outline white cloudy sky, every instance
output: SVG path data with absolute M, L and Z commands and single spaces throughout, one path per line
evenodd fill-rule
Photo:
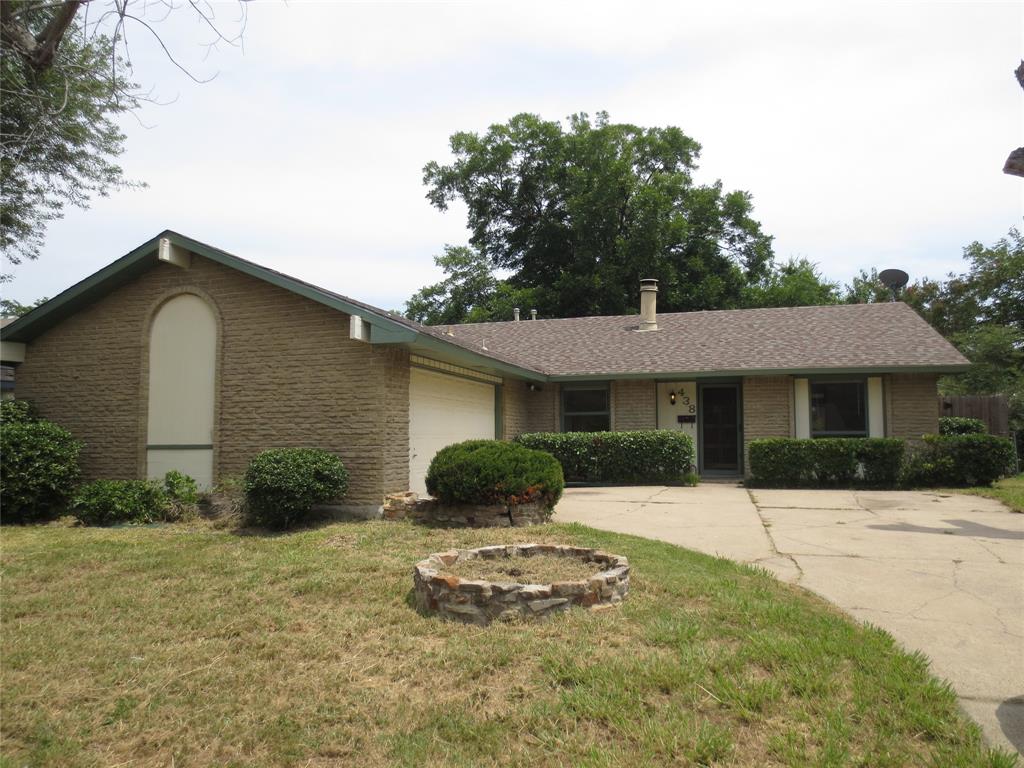
M 420 172 L 426 161 L 447 159 L 447 136 L 458 130 L 481 130 L 525 110 L 556 120 L 578 111 L 608 110 L 613 120 L 648 125 L 676 125 L 703 144 L 700 179 L 752 192 L 756 216 L 774 237 L 777 257 L 807 256 L 831 278 L 846 281 L 860 268 L 900 266 L 916 277 L 961 269 L 961 248 L 972 240 L 993 241 L 1021 222 L 1023 181 L 1000 173 L 1006 154 L 1024 140 L 1024 96 L 1011 75 L 1024 50 L 1021 3 L 556 2 L 340 3 L 251 3 L 244 53 L 226 47 L 204 58 L 202 26 L 180 11 L 161 27 L 167 43 L 195 74 L 217 78 L 197 86 L 167 64 L 139 30 L 130 30 L 136 79 L 175 103 L 142 110 L 140 122 L 127 118 L 126 172 L 150 187 L 117 193 L 52 225 L 40 260 L 19 266 L 5 293 L 22 301 L 53 295 L 168 227 L 274 268 L 387 308 L 400 308 L 409 294 L 440 276 L 431 259 L 446 244 L 467 241 L 462 209 L 439 213 L 425 201 Z M 215 6 L 226 27 L 238 9 L 226 2 Z

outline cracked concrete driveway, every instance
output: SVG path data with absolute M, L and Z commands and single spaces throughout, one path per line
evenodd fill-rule
M 659 539 L 699 551 L 765 567 L 782 579 L 816 592 L 856 617 L 888 630 L 907 648 L 922 650 L 932 659 L 934 672 L 954 684 L 965 710 L 977 721 L 992 744 L 1024 752 L 1024 515 L 1013 513 L 996 501 L 967 495 L 883 491 L 751 490 L 735 485 L 710 483 L 694 488 L 661 487 L 569 488 L 556 509 L 555 520 Z

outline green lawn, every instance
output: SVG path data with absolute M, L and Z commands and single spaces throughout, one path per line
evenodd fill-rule
M 1011 477 L 1005 478 L 997 482 L 991 487 L 981 487 L 961 489 L 946 489 L 947 491 L 982 496 L 999 500 L 1015 511 L 1024 513 L 1024 473 Z
M 2 529 L 2 765 L 321 766 L 562 766 L 727 765 L 752 766 L 1010 766 L 1013 757 L 984 750 L 977 728 L 959 714 L 952 690 L 929 675 L 926 659 L 900 651 L 885 632 L 854 624 L 827 604 L 762 572 L 652 541 L 565 525 L 510 531 L 436 530 L 400 523 L 335 524 L 286 535 L 249 535 L 197 526 L 75 530 L 57 526 Z M 411 607 L 411 565 L 425 554 L 455 546 L 527 540 L 595 545 L 629 556 L 634 569 L 631 596 L 620 609 L 594 613 L 576 611 L 540 625 L 462 626 L 418 615 Z

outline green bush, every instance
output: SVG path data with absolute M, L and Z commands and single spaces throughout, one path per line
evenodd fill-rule
M 559 462 L 548 453 L 507 442 L 492 440 L 470 440 L 443 448 L 431 461 L 426 478 L 426 486 L 429 493 L 444 502 L 454 504 L 519 504 L 539 501 L 549 509 L 553 508 L 561 496 L 564 486 L 563 472 Z
M 0 506 L 3 522 L 28 522 L 52 517 L 65 509 L 72 496 L 80 474 L 78 461 L 81 445 L 67 430 L 54 423 L 43 420 L 35 420 L 27 406 L 15 405 L 25 401 L 5 401 L 3 408 L 3 423 L 0 427 Z
M 662 430 L 645 431 L 601 432 L 533 433 L 517 436 L 515 442 L 528 448 L 544 451 L 554 456 L 561 464 L 565 478 L 570 481 L 636 483 L 686 482 L 687 476 L 692 473 L 694 458 L 693 440 L 687 435 L 678 431 Z
M 164 519 L 171 520 L 187 520 L 197 516 L 200 496 L 196 482 L 193 478 L 177 470 L 172 470 L 166 473 L 163 482 L 163 491 L 167 499 L 167 506 L 164 513 Z
M 888 488 L 897 486 L 900 481 L 906 450 L 906 444 L 904 440 L 896 438 L 868 438 L 859 440 L 857 455 L 861 468 L 861 483 L 869 487 Z
M 6 424 L 13 423 L 22 423 L 38 421 L 38 415 L 34 405 L 29 400 L 7 399 L 5 400 L 0 400 L 0 423 Z
M 250 518 L 257 524 L 275 528 L 287 528 L 307 519 L 313 505 L 341 498 L 348 490 L 348 473 L 339 457 L 322 450 L 302 448 L 283 448 L 263 451 L 252 459 L 245 474 L 245 488 Z
M 121 523 L 143 524 L 155 522 L 164 518 L 168 504 L 168 498 L 161 484 L 156 481 L 132 480 L 95 480 L 81 487 L 76 495 L 71 513 L 83 524 L 100 526 Z
M 964 434 L 960 435 L 924 435 L 924 445 L 916 450 L 908 461 L 904 475 L 904 483 L 909 486 L 965 486 L 990 485 L 998 478 L 1011 472 L 1014 464 L 1015 454 L 1013 443 L 1007 438 L 986 434 Z
M 899 482 L 905 447 L 903 440 L 891 438 L 831 438 L 811 439 L 769 438 L 752 441 L 749 448 L 749 458 L 752 484 L 764 487 L 893 487 Z
M 985 422 L 979 419 L 963 417 L 939 417 L 939 434 L 944 436 L 974 434 L 987 434 L 988 430 Z

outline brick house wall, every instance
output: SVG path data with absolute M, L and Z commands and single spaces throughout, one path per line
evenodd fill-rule
M 528 381 L 506 378 L 502 384 L 502 438 L 508 440 L 526 432 L 543 432 L 558 431 L 557 416 L 557 386 L 553 384 L 540 385 L 537 391 L 530 391 Z
M 919 440 L 923 434 L 934 434 L 938 432 L 938 415 L 937 382 L 938 378 L 936 374 L 894 374 L 886 376 L 883 383 L 886 400 L 886 432 L 888 436 L 914 440 Z
M 378 505 L 384 493 L 405 489 L 408 484 L 408 354 L 404 349 L 374 346 L 348 339 L 348 315 L 195 255 L 188 270 L 161 263 L 33 339 L 17 372 L 18 396 L 34 401 L 44 416 L 64 425 L 85 444 L 81 460 L 85 478 L 129 478 L 145 476 L 148 385 L 148 328 L 157 307 L 176 293 L 195 292 L 212 304 L 219 319 L 218 389 L 214 433 L 214 472 L 217 477 L 242 474 L 253 454 L 267 447 L 317 447 L 339 454 L 351 473 L 347 504 Z
M 612 429 L 616 431 L 639 430 L 652 430 L 657 428 L 656 383 L 652 380 L 615 380 L 611 385 Z
M 795 434 L 793 415 L 793 377 L 787 375 L 773 376 L 744 377 L 742 383 L 743 439 L 744 445 L 744 469 L 749 475 L 749 445 L 752 440 L 771 437 L 791 437 Z

